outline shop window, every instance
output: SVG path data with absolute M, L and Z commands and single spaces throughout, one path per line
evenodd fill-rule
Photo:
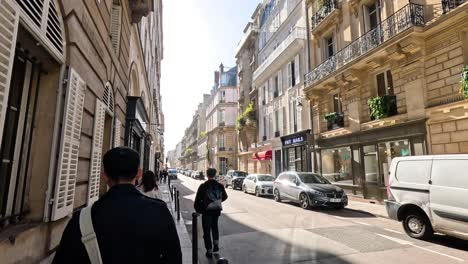
M 380 73 L 376 75 L 377 93 L 380 96 L 390 95 L 394 95 L 393 82 L 393 78 L 390 70 L 387 70 L 387 71 Z
M 275 150 L 275 170 L 276 178 L 282 170 L 281 163 L 281 150 Z
M 378 159 L 377 155 L 376 146 L 374 145 L 368 145 L 363 147 L 364 170 L 364 172 L 365 180 L 366 184 L 375 184 L 375 186 L 378 182 Z
M 296 159 L 295 154 L 295 149 L 293 148 L 289 148 L 288 151 L 288 170 L 291 171 L 296 171 L 295 162 Z
M 380 143 L 378 144 L 379 152 L 380 167 L 381 171 L 381 176 L 378 183 L 382 185 L 386 185 L 388 181 L 389 171 L 391 162 L 393 158 L 399 157 L 410 156 L 411 154 L 410 148 L 408 140 L 402 140 L 398 141 L 392 141 Z
M 352 162 L 352 155 L 351 150 L 348 146 L 343 148 L 321 150 L 322 166 L 322 172 L 323 176 L 331 182 L 342 184 L 350 185 L 354 185 Z

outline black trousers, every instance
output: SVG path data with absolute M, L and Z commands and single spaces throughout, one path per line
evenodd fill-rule
M 208 215 L 204 214 L 203 213 L 202 218 L 203 235 L 205 246 L 205 248 L 208 250 L 212 249 L 213 245 L 212 244 L 212 239 L 216 242 L 216 245 L 219 240 L 219 236 L 218 223 L 219 215 Z

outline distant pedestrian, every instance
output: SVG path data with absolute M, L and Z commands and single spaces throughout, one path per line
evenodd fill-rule
M 138 152 L 123 146 L 109 150 L 103 157 L 104 168 L 102 177 L 110 188 L 108 192 L 91 206 L 73 214 L 65 229 L 54 259 L 53 264 L 70 263 L 139 263 L 182 264 L 182 257 L 180 244 L 174 221 L 164 201 L 147 197 L 134 187 L 135 181 L 141 177 L 140 160 Z
M 142 179 L 142 183 L 139 187 L 140 191 L 145 195 L 152 198 L 158 199 L 162 199 L 161 192 L 160 194 L 159 188 L 156 181 L 156 177 L 154 173 L 151 171 L 146 171 L 143 175 Z
M 166 169 L 164 170 L 163 171 L 163 181 L 165 184 L 168 176 L 168 173 Z
M 222 185 L 215 180 L 217 170 L 213 168 L 209 168 L 206 173 L 209 180 L 201 184 L 197 192 L 194 204 L 195 210 L 202 215 L 203 236 L 206 250 L 206 257 L 211 258 L 213 253 L 219 252 L 219 237 L 218 220 L 222 210 L 222 204 L 228 197 L 223 185 Z

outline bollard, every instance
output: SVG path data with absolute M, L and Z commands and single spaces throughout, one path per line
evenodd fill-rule
M 192 264 L 198 264 L 198 223 L 197 225 L 198 217 L 197 219 L 198 215 L 195 211 L 193 214 L 192 212 Z
M 179 192 L 177 189 L 177 201 L 176 199 L 177 207 L 177 220 L 180 220 L 180 199 Z
M 175 187 L 174 190 L 174 195 L 173 193 L 174 197 L 174 209 L 177 213 L 177 195 L 176 197 L 177 193 L 177 189 Z
M 173 188 L 169 187 L 170 194 L 171 196 L 171 200 L 174 200 L 173 193 Z

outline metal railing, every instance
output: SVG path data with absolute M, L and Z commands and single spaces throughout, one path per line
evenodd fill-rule
M 338 6 L 337 0 L 326 0 L 320 8 L 314 14 L 311 19 L 311 27 L 313 31 L 329 14 L 331 14 L 336 8 L 337 10 Z
M 413 26 L 422 26 L 425 24 L 424 17 L 424 6 L 412 3 L 410 3 L 393 14 L 374 28 L 363 35 L 338 52 L 333 56 L 318 66 L 313 70 L 307 74 L 305 76 L 306 85 L 310 85 L 329 75 L 382 44 L 400 33 Z
M 449 12 L 449 11 L 454 9 L 466 2 L 468 2 L 468 0 L 443 0 L 441 1 L 442 5 L 443 14 L 445 14 Z

